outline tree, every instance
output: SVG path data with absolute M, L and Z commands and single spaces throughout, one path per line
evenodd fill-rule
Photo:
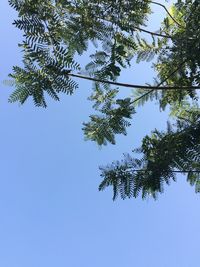
M 151 135 L 143 138 L 141 147 L 133 151 L 134 156 L 126 155 L 122 161 L 114 162 L 108 166 L 100 168 L 103 180 L 98 189 L 103 190 L 108 186 L 113 186 L 114 200 L 119 194 L 123 199 L 127 197 L 136 197 L 141 193 L 143 198 L 150 195 L 156 198 L 157 194 L 163 192 L 164 183 L 169 184 L 171 180 L 176 180 L 176 173 L 180 172 L 187 174 L 187 179 L 191 184 L 196 186 L 196 192 L 200 191 L 200 110 L 198 106 L 198 95 L 197 91 L 200 87 L 200 2 L 196 0 L 177 0 L 168 11 L 164 5 L 154 1 L 126 0 L 108 1 L 64 0 L 9 0 L 10 5 L 18 11 L 19 17 L 13 24 L 24 32 L 24 41 L 19 45 L 23 51 L 23 67 L 13 66 L 13 73 L 9 75 L 13 80 L 16 88 L 9 98 L 10 102 L 19 101 L 22 105 L 31 96 L 36 106 L 47 107 L 45 97 L 46 93 L 55 100 L 59 100 L 59 92 L 71 94 L 79 87 L 72 77 L 93 81 L 93 92 L 89 99 L 94 102 L 93 107 L 96 113 L 90 116 L 90 121 L 84 124 L 83 129 L 86 138 L 95 142 L 99 145 L 105 145 L 109 142 L 115 145 L 115 134 L 126 134 L 126 128 L 131 125 L 130 121 L 135 112 L 138 105 L 143 105 L 146 101 L 158 99 L 162 111 L 169 105 L 171 118 L 176 122 L 168 124 L 166 132 L 154 130 Z M 133 64 L 132 58 L 137 58 L 137 63 L 144 61 L 153 61 L 153 66 L 157 74 L 154 85 L 137 85 L 116 82 L 121 70 Z M 153 5 L 158 5 L 166 11 L 166 15 L 157 32 L 153 32 L 145 27 Z M 91 60 L 82 71 L 80 66 L 75 59 L 85 53 L 91 43 L 94 47 L 94 52 L 90 56 Z M 134 98 L 117 99 L 120 86 L 132 87 L 136 89 Z M 145 39 L 144 34 L 151 36 Z

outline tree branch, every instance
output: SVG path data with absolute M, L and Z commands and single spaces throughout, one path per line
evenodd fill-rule
M 184 64 L 186 62 L 184 62 L 164 80 L 159 84 L 156 86 L 140 85 L 136 84 L 132 84 L 116 82 L 111 81 L 107 80 L 100 79 L 88 76 L 85 76 L 80 74 L 68 73 L 66 72 L 65 74 L 69 76 L 78 78 L 92 81 L 102 83 L 118 86 L 122 87 L 142 89 L 162 90 L 174 90 L 176 89 L 181 90 L 200 89 L 200 85 L 198 86 L 180 86 L 176 85 L 172 86 L 159 86 L 162 84 L 174 74 L 180 67 L 180 66 Z M 148 94 L 151 92 L 147 92 Z
M 144 32 L 150 34 L 154 36 L 162 37 L 170 39 L 174 39 L 173 38 L 172 36 L 159 33 L 148 31 L 150 30 L 145 30 L 145 29 L 134 26 L 134 27 L 131 28 L 141 31 L 142 32 Z
M 134 29 L 139 31 L 144 32 L 151 35 L 155 36 L 162 37 L 170 39 L 174 38 L 173 37 L 169 35 L 158 33 L 147 30 L 146 30 L 143 28 L 138 27 L 136 26 L 132 26 L 131 29 L 132 33 Z M 110 19 L 104 18 L 103 18 L 97 17 L 100 19 L 110 23 L 114 23 L 109 20 Z
M 182 25 L 176 20 L 175 19 L 170 13 L 165 6 L 165 5 L 162 4 L 154 1 L 148 1 L 153 4 L 158 5 L 165 9 L 165 10 L 171 19 L 180 27 L 184 28 L 186 28 Z
M 174 170 L 170 172 L 177 173 L 200 173 L 200 170 L 181 170 L 183 171 L 179 170 Z M 134 169 L 131 171 L 138 172 L 152 172 L 144 169 L 143 169 Z
M 153 89 L 148 92 L 145 93 L 139 97 L 132 101 L 132 103 L 134 103 L 138 101 L 144 97 L 151 93 L 155 90 L 164 89 L 168 88 L 167 87 L 161 87 L 161 85 L 165 82 L 179 70 L 182 66 L 183 65 L 186 63 L 186 60 L 185 60 L 172 72 L 163 80 L 158 84 L 156 88 Z M 182 88 L 183 90 L 183 87 L 179 87 L 179 88 L 178 87 L 175 89 L 181 89 Z M 198 88 L 194 88 L 196 89 L 200 89 L 200 87 Z M 190 89 L 192 89 L 191 86 Z M 151 88 L 153 87 L 148 87 Z M 172 88 L 171 86 L 170 88 Z M 170 89 L 166 89 L 168 90 Z

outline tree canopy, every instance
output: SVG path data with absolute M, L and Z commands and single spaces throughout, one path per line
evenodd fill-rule
M 157 129 L 143 138 L 141 147 L 133 150 L 133 155 L 125 155 L 124 159 L 100 168 L 103 180 L 98 189 L 103 190 L 109 186 L 113 186 L 113 200 L 119 195 L 123 199 L 140 195 L 144 198 L 149 195 L 156 198 L 159 193 L 163 192 L 164 185 L 176 180 L 176 173 L 180 172 L 187 175 L 188 182 L 196 188 L 196 192 L 200 192 L 200 110 L 198 105 L 200 82 L 200 2 L 196 0 L 178 0 L 168 9 L 158 2 L 145 0 L 119 0 L 115 1 L 81 0 L 9 0 L 10 5 L 18 12 L 18 19 L 14 21 L 14 25 L 24 32 L 23 42 L 19 45 L 23 52 L 23 66 L 13 66 L 12 78 L 15 88 L 8 101 L 24 104 L 28 98 L 32 97 L 34 104 L 39 107 L 47 107 L 46 95 L 48 95 L 58 102 L 61 93 L 72 94 L 79 87 L 73 78 L 92 80 L 92 93 L 89 98 L 93 103 L 95 114 L 90 116 L 89 122 L 83 124 L 83 130 L 86 138 L 102 146 L 108 143 L 115 144 L 115 134 L 126 134 L 126 130 L 131 124 L 131 120 L 137 110 L 137 105 L 143 105 L 148 101 L 158 100 L 161 111 L 169 106 L 171 119 L 165 132 Z M 138 64 L 142 61 L 151 62 L 156 74 L 153 85 L 140 85 L 116 82 L 123 68 L 133 67 L 134 58 Z M 154 4 L 164 9 L 166 15 L 158 28 L 158 32 L 152 32 L 147 26 Z M 121 99 L 118 95 L 121 86 L 135 88 L 134 96 Z M 78 57 L 92 51 L 90 60 L 82 70 L 78 61 Z M 92 45 L 94 49 L 89 49 Z

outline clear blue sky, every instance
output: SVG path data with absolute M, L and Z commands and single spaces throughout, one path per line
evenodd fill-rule
M 100 181 L 98 166 L 121 158 L 123 152 L 130 152 L 133 148 L 138 146 L 143 135 L 156 127 L 164 128 L 166 116 L 159 113 L 158 107 L 151 104 L 139 110 L 134 119 L 128 137 L 118 137 L 116 146 L 108 146 L 100 149 L 93 143 L 84 141 L 81 129 L 83 121 L 87 121 L 92 106 L 86 99 L 90 92 L 91 83 L 81 81 L 79 90 L 71 97 L 62 95 L 60 103 L 49 101 L 48 109 L 36 109 L 30 101 L 22 107 L 17 104 L 8 104 L 7 99 L 13 89 L 0 84 L 0 173 L 0 266 L 5 267 L 123 267 L 199 267 L 200 213 L 200 195 L 194 194 L 194 189 L 185 182 L 185 177 L 178 175 L 178 182 L 166 188 L 165 193 L 156 201 L 149 199 L 145 201 L 138 199 L 112 201 L 112 193 L 109 189 L 102 193 L 97 190 Z M 1 0 L 0 7 L 1 24 L 0 29 L 1 42 L 0 57 L 2 62 L 0 80 L 4 80 L 14 64 L 20 64 L 21 56 L 16 44 L 21 41 L 21 34 L 11 24 L 15 15 L 6 0 Z M 122 81 L 138 83 L 151 81 L 152 71 L 144 63 L 141 67 L 136 66 L 121 77 Z M 122 89 L 129 95 L 130 89 Z

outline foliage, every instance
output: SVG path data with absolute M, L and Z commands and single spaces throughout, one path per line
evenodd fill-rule
M 129 122 L 124 118 L 131 119 L 133 113 L 135 113 L 134 108 L 131 102 L 131 98 L 119 99 L 115 100 L 115 97 L 118 91 L 116 90 L 108 90 L 105 94 L 96 84 L 95 93 L 89 98 L 96 101 L 93 107 L 103 115 L 91 115 L 90 117 L 91 121 L 88 123 L 84 123 L 84 128 L 83 128 L 86 138 L 97 142 L 98 145 L 106 144 L 108 142 L 115 144 L 115 134 L 122 134 L 126 135 L 126 127 L 130 126 L 130 122 Z
M 123 198 L 137 197 L 141 191 L 143 199 L 148 195 L 155 197 L 164 190 L 164 185 L 176 180 L 176 173 L 180 172 L 187 174 L 187 179 L 191 184 L 196 186 L 196 192 L 200 192 L 200 110 L 198 106 L 198 95 L 193 86 L 200 86 L 200 2 L 196 0 L 178 0 L 167 10 L 166 15 L 157 32 L 152 32 L 145 27 L 154 4 L 164 7 L 163 5 L 154 1 L 126 0 L 108 1 L 64 0 L 9 0 L 10 5 L 18 12 L 18 19 L 13 23 L 16 27 L 24 32 L 24 40 L 20 46 L 23 52 L 23 67 L 14 66 L 10 76 L 13 80 L 13 84 L 16 88 L 10 97 L 9 102 L 18 101 L 22 104 L 31 96 L 35 105 L 45 107 L 47 106 L 46 99 L 47 94 L 55 100 L 59 100 L 59 93 L 71 94 L 78 88 L 78 84 L 73 80 L 76 71 L 84 73 L 86 79 L 94 80 L 90 100 L 94 102 L 93 107 L 96 113 L 90 116 L 90 121 L 83 124 L 83 129 L 86 139 L 94 141 L 99 145 L 115 144 L 115 134 L 126 134 L 126 128 L 130 126 L 130 121 L 138 105 L 143 105 L 148 101 L 158 100 L 161 110 L 170 107 L 170 114 L 174 121 L 172 126 L 169 122 L 166 133 L 155 129 L 151 135 L 143 138 L 141 148 L 134 150 L 134 154 L 139 153 L 139 157 L 125 156 L 125 160 L 114 162 L 111 166 L 101 167 L 101 175 L 104 179 L 98 189 L 102 190 L 109 186 L 113 186 L 115 200 L 118 194 Z M 154 80 L 156 88 L 139 89 L 130 97 L 119 99 L 119 88 L 114 88 L 107 83 L 110 81 L 115 84 L 122 70 L 133 65 L 133 57 L 138 64 L 142 61 L 151 61 L 157 75 Z M 83 71 L 78 62 L 78 57 L 91 51 L 89 60 Z M 159 89 L 160 86 L 172 86 L 176 89 Z M 144 38 L 144 33 L 149 34 L 151 38 Z
M 192 184 L 196 184 L 196 192 L 200 192 L 200 126 L 199 122 L 200 114 L 199 110 L 192 112 L 188 111 L 188 117 L 177 122 L 175 131 L 173 131 L 169 124 L 168 131 L 165 133 L 157 130 L 153 131 L 151 136 L 144 137 L 141 149 L 133 151 L 143 155 L 139 158 L 133 158 L 130 156 L 126 156 L 124 160 L 120 162 L 114 162 L 112 165 L 102 169 L 102 176 L 104 179 L 99 188 L 101 190 L 108 186 L 112 185 L 114 193 L 113 199 L 115 199 L 119 193 L 123 199 L 127 197 L 137 197 L 140 192 L 142 193 L 142 197 L 144 198 L 150 195 L 156 198 L 157 194 L 163 192 L 164 183 L 169 184 L 171 180 L 176 181 L 176 172 L 180 172 L 184 173 L 187 169 L 187 180 Z M 188 121 L 190 116 L 193 121 Z

